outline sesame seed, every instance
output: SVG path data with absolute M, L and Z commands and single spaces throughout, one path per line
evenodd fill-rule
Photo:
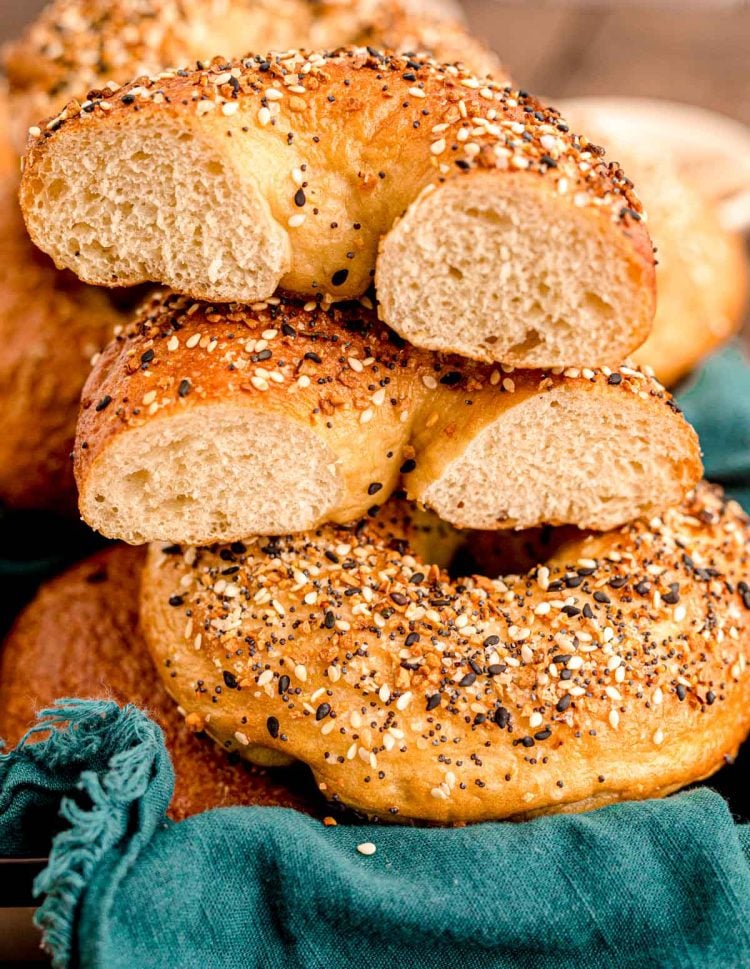
M 377 849 L 375 844 L 371 842 L 363 842 L 357 846 L 357 851 L 361 854 L 365 856 L 371 856 L 375 854 Z

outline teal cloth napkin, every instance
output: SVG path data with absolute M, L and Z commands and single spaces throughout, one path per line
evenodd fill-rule
M 705 787 L 658 801 L 617 805 L 584 815 L 544 817 L 525 823 L 487 824 L 452 830 L 372 826 L 327 827 L 287 809 L 241 808 L 213 811 L 176 824 L 165 819 L 174 777 L 159 729 L 139 710 L 105 701 L 68 700 L 44 714 L 23 743 L 0 759 L 0 856 L 47 852 L 50 829 L 58 827 L 48 864 L 35 886 L 43 900 L 37 916 L 56 967 L 91 969 L 222 969 L 228 967 L 359 969 L 487 969 L 603 969 L 607 967 L 750 967 L 750 829 L 734 823 L 725 801 Z M 679 401 L 701 437 L 707 472 L 750 508 L 750 369 L 735 348 L 713 357 L 682 391 Z M 364 842 L 374 842 L 377 852 L 367 857 L 356 850 Z
M 704 788 L 663 800 L 613 806 L 588 814 L 542 818 L 524 823 L 486 824 L 451 830 L 369 826 L 330 827 L 286 809 L 240 808 L 210 811 L 178 824 L 164 820 L 174 778 L 158 728 L 133 706 L 122 709 L 110 701 L 70 701 L 46 713 L 30 737 L 0 762 L 0 852 L 17 853 L 35 849 L 35 834 L 25 822 L 33 806 L 37 823 L 60 802 L 69 827 L 56 837 L 48 866 L 36 886 L 46 897 L 37 916 L 56 964 L 105 969 L 218 969 L 222 967 L 353 969 L 434 969 L 654 967 L 747 967 L 750 963 L 750 836 L 746 827 L 735 825 L 723 799 Z M 376 853 L 367 857 L 356 850 L 364 841 L 376 844 Z

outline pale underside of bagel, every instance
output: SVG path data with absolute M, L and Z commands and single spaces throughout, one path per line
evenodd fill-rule
M 405 426 L 402 441 L 386 445 L 379 435 L 364 437 L 353 450 L 351 424 L 327 439 L 295 417 L 224 403 L 206 403 L 112 436 L 79 480 L 81 515 L 102 534 L 136 544 L 153 541 L 199 544 L 300 531 L 326 521 L 349 522 L 363 515 L 398 485 L 399 456 L 410 435 Z M 575 524 L 582 528 L 609 529 L 677 503 L 700 476 L 701 465 L 694 431 L 670 409 L 645 407 L 636 395 L 623 395 L 622 402 L 561 387 L 501 410 L 478 434 L 455 435 L 446 454 L 446 436 L 414 440 L 417 470 L 401 479 L 406 491 L 456 527 L 523 528 L 541 524 Z M 368 485 L 382 481 L 383 488 L 373 497 Z
M 693 482 L 700 465 L 692 431 L 686 424 L 670 419 L 669 411 L 657 417 L 636 398 L 609 403 L 594 399 L 593 395 L 572 393 L 564 386 L 530 398 L 489 424 L 420 496 L 421 500 L 454 525 L 476 529 L 527 528 L 540 524 L 575 524 L 587 529 L 608 530 L 636 518 L 649 516 L 679 502 Z
M 476 359 L 525 367 L 566 366 L 616 366 L 649 334 L 653 305 L 649 271 L 605 213 L 572 207 L 541 182 L 513 176 L 500 180 L 479 172 L 422 194 L 381 242 L 376 275 L 381 317 L 407 340 L 429 349 L 455 352 Z
M 271 295 L 291 261 L 288 231 L 275 221 L 255 179 L 248 173 L 243 174 L 224 156 L 173 119 L 161 116 L 140 126 L 119 125 L 104 141 L 95 129 L 82 129 L 69 138 L 66 149 L 47 155 L 32 185 L 34 200 L 26 220 L 35 241 L 40 242 L 35 227 L 43 225 L 43 247 L 59 266 L 72 268 L 83 280 L 103 286 L 124 286 L 160 280 L 178 291 L 217 300 L 232 299 L 251 301 Z
M 335 455 L 321 438 L 286 418 L 227 404 L 213 404 L 144 425 L 114 439 L 92 467 L 80 490 L 80 509 L 85 520 L 103 534 L 137 544 L 155 540 L 179 541 L 190 544 L 239 539 L 250 534 L 277 534 L 302 530 L 327 517 L 340 499 L 341 485 L 335 474 Z

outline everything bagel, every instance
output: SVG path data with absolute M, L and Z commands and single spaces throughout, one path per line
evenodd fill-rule
M 379 322 L 372 307 L 359 304 L 305 305 L 280 295 L 256 306 L 199 304 L 186 297 L 164 294 L 146 303 L 132 326 L 122 332 L 99 358 L 84 389 L 74 454 L 82 515 L 95 529 L 134 544 L 155 540 L 196 544 L 305 530 L 325 521 L 349 522 L 377 508 L 399 486 L 457 527 L 518 529 L 545 523 L 607 529 L 676 504 L 701 477 L 697 437 L 660 384 L 627 366 L 617 370 L 519 371 L 414 349 Z
M 480 80 L 460 67 L 378 53 L 367 48 L 345 48 L 333 53 L 291 52 L 228 62 L 217 58 L 206 70 L 168 72 L 74 102 L 46 124 L 32 130 L 21 188 L 22 206 L 33 241 L 85 281 L 117 287 L 153 279 L 199 299 L 250 302 L 271 297 L 278 287 L 301 295 L 361 296 L 375 279 L 382 318 L 413 345 L 524 367 L 618 365 L 648 334 L 654 311 L 653 252 L 630 181 L 617 166 L 604 163 L 602 150 L 571 132 L 557 111 L 509 85 Z
M 683 504 L 659 517 L 565 544 L 550 560 L 519 577 L 453 579 L 417 551 L 421 539 L 404 504 L 394 503 L 351 527 L 329 526 L 294 537 L 257 538 L 209 549 L 152 546 L 143 575 L 141 625 L 165 686 L 187 716 L 228 749 L 259 763 L 307 762 L 325 795 L 381 819 L 415 818 L 442 822 L 473 821 L 595 807 L 620 800 L 659 796 L 710 774 L 732 757 L 750 727 L 748 521 L 734 502 L 724 502 L 719 491 L 703 484 Z

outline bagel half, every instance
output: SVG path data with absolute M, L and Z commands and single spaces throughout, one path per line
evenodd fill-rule
M 477 78 L 460 68 L 353 47 L 330 53 L 292 52 L 229 62 L 217 59 L 209 69 L 166 73 L 71 103 L 30 138 L 21 190 L 22 205 L 32 239 L 58 262 L 87 281 L 116 287 L 154 279 L 196 298 L 245 302 L 269 298 L 278 287 L 303 295 L 329 294 L 338 299 L 360 296 L 372 283 L 380 244 L 376 281 L 383 319 L 414 345 L 525 367 L 618 365 L 648 334 L 654 311 L 654 257 L 629 180 L 584 138 L 572 135 L 557 113 L 523 92 Z
M 506 76 L 497 58 L 461 25 L 459 8 L 449 3 L 403 3 L 398 0 L 233 0 L 51 0 L 18 40 L 7 46 L 3 60 L 11 90 L 17 146 L 22 151 L 29 126 L 54 113 L 68 100 L 105 87 L 110 82 L 124 83 L 137 76 L 155 74 L 166 68 L 208 60 L 218 52 L 240 55 L 249 50 L 286 49 L 298 46 L 333 48 L 347 43 L 366 44 L 403 51 L 428 51 L 443 62 L 461 61 L 482 75 Z
M 690 181 L 689 159 L 672 157 L 664 145 L 658 153 L 654 149 L 651 114 L 645 108 L 640 130 L 638 124 L 638 100 L 622 119 L 614 109 L 606 111 L 599 98 L 583 99 L 561 105 L 567 119 L 606 145 L 609 153 L 620 161 L 635 180 L 648 214 L 647 224 L 657 252 L 657 308 L 652 330 L 646 342 L 632 354 L 636 363 L 653 368 L 659 380 L 670 386 L 697 366 L 701 359 L 722 345 L 741 328 L 748 295 L 748 261 L 743 236 L 724 228 L 719 220 L 718 201 L 709 194 L 714 185 Z
M 311 785 L 309 789 L 297 778 L 283 778 L 227 758 L 216 746 L 189 729 L 160 683 L 138 628 L 138 593 L 144 550 L 119 546 L 100 552 L 43 586 L 32 603 L 21 613 L 0 652 L 0 738 L 14 745 L 35 722 L 36 714 L 62 697 L 109 698 L 122 704 L 133 703 L 146 709 L 162 728 L 175 771 L 175 789 L 168 814 L 176 820 L 212 808 L 240 804 L 293 807 L 308 813 L 319 813 L 322 806 Z
M 310 766 L 324 795 L 381 819 L 415 818 L 441 822 L 475 821 L 596 807 L 620 800 L 660 796 L 712 773 L 734 755 L 750 726 L 748 522 L 738 506 L 704 484 L 679 508 L 606 534 L 582 538 L 561 547 L 552 559 L 521 576 L 453 580 L 415 551 L 408 509 L 396 503 L 351 527 L 329 526 L 294 537 L 259 538 L 208 549 L 152 546 L 143 575 L 141 621 L 148 646 L 172 697 L 220 743 L 252 761 L 283 763 L 299 758 Z
M 5 93 L 0 89 L 0 502 L 10 507 L 51 509 L 69 512 L 76 508 L 76 493 L 70 458 L 81 391 L 90 369 L 90 358 L 110 340 L 116 326 L 128 318 L 117 310 L 106 293 L 81 284 L 72 274 L 57 272 L 49 260 L 30 243 L 18 205 L 19 162 L 9 143 Z
M 145 304 L 137 320 L 101 354 L 84 389 L 74 456 L 82 516 L 99 532 L 136 544 L 154 540 L 199 544 L 305 530 L 325 521 L 349 522 L 376 508 L 399 487 L 459 528 L 522 528 L 545 523 L 607 529 L 678 502 L 701 477 L 698 439 L 662 387 L 637 370 L 515 371 L 414 349 L 379 323 L 373 310 L 359 304 L 307 305 L 279 296 L 256 306 L 199 304 L 186 297 L 165 294 Z

